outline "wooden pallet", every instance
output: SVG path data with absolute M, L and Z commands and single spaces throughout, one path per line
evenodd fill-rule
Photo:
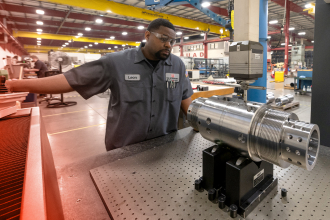
M 294 101 L 291 103 L 289 103 L 285 105 L 281 106 L 276 106 L 276 104 L 272 104 L 271 106 L 276 109 L 283 110 L 291 109 L 297 107 L 299 107 L 300 103 L 298 101 Z
M 290 84 L 286 84 L 285 86 L 284 84 L 284 89 L 293 90 L 294 90 L 294 87 L 291 87 Z

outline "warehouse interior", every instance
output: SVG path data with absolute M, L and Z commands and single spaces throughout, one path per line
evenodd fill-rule
M 330 0 L 159 0 L 94 0 L 67 1 L 61 0 L 0 0 L 0 129 L 0 219 L 115 219 L 318 219 L 329 219 L 329 199 L 330 131 L 330 99 L 327 93 L 329 74 L 330 43 L 327 38 L 330 33 Z M 184 71 L 172 73 L 172 81 L 175 74 L 182 74 L 192 88 L 191 103 L 186 111 L 182 107 L 177 119 L 173 119 L 178 129 L 154 138 L 149 138 L 108 151 L 105 142 L 114 105 L 115 92 L 109 88 L 87 99 L 78 91 L 63 93 L 42 94 L 28 91 L 12 91 L 7 83 L 30 81 L 40 78 L 38 62 L 47 68 L 42 78 L 62 76 L 67 72 L 82 69 L 105 58 L 131 51 L 137 51 L 149 43 L 145 37 L 149 23 L 158 18 L 166 19 L 174 25 L 176 37 L 170 47 L 172 56 L 178 58 L 184 67 Z M 132 121 L 120 126 L 128 128 L 121 138 L 138 132 L 128 127 L 141 122 Z M 136 103 L 129 103 L 132 112 L 140 110 Z M 150 119 L 158 112 L 144 112 Z M 159 115 L 156 120 L 166 119 Z

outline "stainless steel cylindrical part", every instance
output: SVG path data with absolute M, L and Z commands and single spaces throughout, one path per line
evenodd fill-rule
M 263 160 L 285 168 L 292 164 L 310 170 L 314 167 L 316 162 L 319 148 L 319 129 L 317 125 L 300 122 L 297 116 L 293 113 L 289 113 L 275 110 L 264 104 L 251 102 L 246 103 L 242 100 L 218 96 L 214 96 L 208 99 L 202 98 L 194 100 L 188 109 L 188 120 L 191 126 L 200 131 L 200 134 L 205 138 L 216 143 L 221 141 L 226 143 L 236 150 L 243 156 L 248 157 L 257 162 Z
M 277 98 L 276 97 L 275 102 L 277 106 L 281 106 L 286 104 L 290 102 L 289 100 L 290 99 L 284 96 L 282 96 Z
M 266 103 L 269 104 L 275 101 L 275 96 L 267 95 L 266 98 Z
M 288 101 L 291 102 L 294 100 L 294 96 L 292 94 L 288 94 L 284 96 L 286 97 L 290 100 Z

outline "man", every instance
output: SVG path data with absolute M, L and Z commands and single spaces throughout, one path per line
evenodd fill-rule
M 34 64 L 34 68 L 33 69 L 29 69 L 25 68 L 24 71 L 25 72 L 34 72 L 36 73 L 38 78 L 42 78 L 45 77 L 45 73 L 48 69 L 46 65 L 41 61 L 39 60 L 37 56 L 33 55 L 29 57 L 33 60 Z M 40 96 L 46 96 L 46 94 L 40 94 Z
M 39 60 L 37 56 L 33 55 L 29 57 L 34 61 L 32 62 L 36 63 L 34 64 L 34 68 L 32 69 L 24 69 L 25 72 L 35 72 L 37 74 L 38 78 L 42 78 L 45 77 L 45 72 L 48 70 L 46 65 L 41 61 Z
M 185 77 L 185 67 L 181 59 L 170 53 L 175 42 L 176 35 L 174 26 L 168 21 L 164 19 L 156 19 L 150 23 L 145 34 L 146 43 L 141 45 L 137 48 L 126 50 L 120 52 L 108 54 L 96 61 L 90 62 L 69 71 L 63 74 L 42 79 L 32 80 L 11 81 L 6 84 L 10 91 L 28 91 L 38 93 L 62 93 L 76 90 L 83 98 L 87 99 L 110 88 L 111 94 L 108 112 L 106 134 L 105 142 L 107 150 L 110 150 L 167 134 L 173 131 L 177 130 L 177 122 L 181 105 L 182 110 L 186 113 L 191 101 L 190 97 L 193 93 L 189 79 Z

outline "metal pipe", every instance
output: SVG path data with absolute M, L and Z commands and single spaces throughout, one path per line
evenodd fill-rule
M 267 95 L 266 98 L 266 104 L 269 104 L 275 101 L 275 96 L 269 95 Z
M 292 164 L 310 171 L 314 168 L 317 160 L 320 142 L 319 129 L 317 125 L 299 121 L 297 114 L 275 110 L 263 103 L 249 102 L 246 103 L 242 100 L 219 96 L 214 96 L 207 99 L 203 98 L 195 99 L 189 107 L 187 117 L 189 123 L 195 130 L 199 130 L 200 134 L 206 139 L 216 143 L 225 142 L 243 156 L 250 158 L 256 162 L 264 160 L 284 168 L 286 168 Z
M 63 19 L 55 34 L 58 34 L 63 25 L 70 14 L 72 10 L 72 7 L 70 7 L 69 10 L 66 15 Z M 49 45 L 51 45 L 53 41 L 52 39 Z
M 286 97 L 290 100 L 288 101 L 291 102 L 294 100 L 294 96 L 292 94 L 288 94 L 284 96 Z
M 277 106 L 281 106 L 286 104 L 290 102 L 289 98 L 285 96 L 282 96 L 277 98 L 276 97 L 275 102 Z
M 289 33 L 290 15 L 290 2 L 289 0 L 285 0 L 286 8 L 286 23 L 284 27 L 285 39 L 285 53 L 284 66 L 285 70 L 284 74 L 286 75 L 288 74 L 289 60 Z
M 4 44 L 8 43 L 8 37 L 6 33 L 2 33 L 4 34 L 4 41 L 0 41 L 0 44 Z M 3 24 L 7 29 L 7 25 L 6 18 L 3 18 Z
M 266 87 L 267 85 L 267 50 L 268 18 L 268 0 L 259 0 L 259 43 L 262 44 L 263 48 L 263 76 L 257 80 L 251 85 L 255 86 Z M 248 93 L 248 100 L 251 101 L 255 101 L 265 103 L 266 101 L 266 91 L 262 90 L 252 89 L 250 89 Z
M 4 32 L 21 50 L 23 52 L 26 54 L 29 54 L 24 48 L 21 44 L 10 32 L 2 22 L 0 20 L 0 30 L 1 28 Z

